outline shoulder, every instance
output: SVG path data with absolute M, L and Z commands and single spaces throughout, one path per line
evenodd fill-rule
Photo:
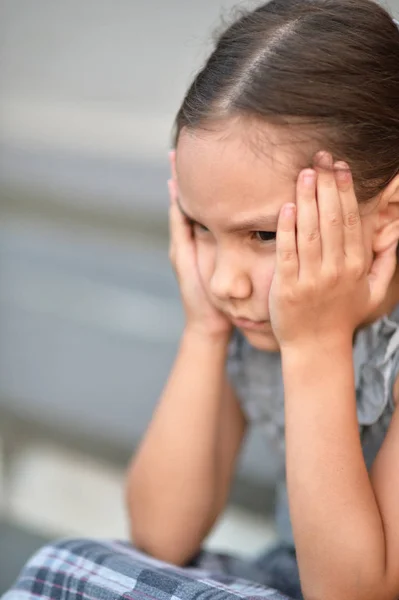
M 397 406 L 399 402 L 399 305 L 388 315 L 384 316 L 363 330 L 359 346 L 355 345 L 354 351 L 355 367 L 358 371 L 358 379 L 362 380 L 363 385 L 371 387 L 373 391 L 373 405 L 378 398 L 374 394 L 379 391 L 383 396 L 384 403 Z
M 393 402 L 396 408 L 399 404 L 399 305 L 397 305 L 395 309 L 388 319 L 388 322 L 392 329 L 390 342 L 391 350 L 393 355 L 392 359 L 393 369 L 393 376 L 391 382 L 391 386 Z

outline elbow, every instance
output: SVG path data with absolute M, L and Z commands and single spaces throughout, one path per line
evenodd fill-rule
M 148 535 L 139 535 L 133 529 L 132 534 L 132 542 L 137 550 L 150 557 L 174 566 L 183 567 L 188 564 L 190 558 L 173 543 L 166 543 L 160 536 Z
M 375 593 L 371 595 L 369 592 L 365 595 L 359 592 L 354 595 L 349 592 L 347 594 L 339 592 L 337 596 L 336 594 L 330 590 L 328 594 L 316 595 L 312 594 L 308 594 L 307 595 L 305 591 L 303 595 L 304 600 L 338 600 L 336 599 L 349 600 L 398 600 L 398 595 L 392 596 L 381 595 L 381 593 Z
M 131 503 L 128 508 L 130 538 L 132 543 L 136 549 L 146 555 L 161 561 L 177 566 L 183 566 L 189 563 L 198 551 L 197 544 L 187 535 L 187 531 L 183 532 L 181 527 L 177 527 L 173 521 L 169 520 L 169 522 L 163 518 L 164 512 L 158 515 L 138 508 L 133 509 Z
M 146 493 L 140 482 L 136 483 L 131 475 L 127 482 L 126 497 L 130 536 L 133 544 L 137 550 L 155 559 L 177 566 L 184 566 L 190 563 L 200 550 L 202 542 L 205 536 L 204 532 L 205 528 L 204 522 L 197 521 L 194 526 L 191 516 L 183 513 L 175 508 L 171 509 L 170 502 L 162 502 L 159 497 L 155 498 L 153 493 Z
M 398 594 L 386 591 L 383 586 L 368 586 L 366 587 L 360 584 L 347 586 L 341 584 L 343 583 L 339 581 L 337 586 L 329 586 L 328 588 L 320 586 L 317 590 L 310 585 L 306 586 L 302 585 L 303 596 L 304 600 L 381 600 L 397 600 Z
M 399 599 L 398 589 L 397 562 L 395 561 L 395 572 L 387 573 L 384 562 L 377 552 L 367 551 L 358 552 L 355 558 L 348 553 L 337 561 L 330 554 L 329 559 L 318 565 L 313 560 L 312 569 L 301 569 L 301 587 L 304 600 L 395 600 Z
M 199 521 L 194 524 L 190 514 L 182 514 L 178 511 L 170 510 L 170 503 L 163 504 L 159 499 L 155 502 L 138 490 L 136 495 L 131 488 L 128 493 L 127 506 L 130 538 L 136 549 L 153 558 L 177 566 L 184 566 L 190 563 L 199 552 L 207 531 L 206 522 Z
M 189 564 L 199 551 L 201 545 L 198 545 L 180 530 L 168 528 L 165 523 L 152 522 L 147 524 L 141 522 L 139 523 L 132 521 L 130 529 L 131 539 L 133 544 L 136 549 L 146 555 L 163 562 L 179 567 L 183 567 Z

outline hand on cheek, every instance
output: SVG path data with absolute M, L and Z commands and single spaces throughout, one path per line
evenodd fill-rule
M 192 225 L 182 212 L 178 203 L 178 186 L 175 177 L 175 155 L 171 152 L 172 179 L 168 181 L 170 203 L 169 207 L 170 241 L 169 256 L 178 280 L 181 295 L 186 316 L 186 328 L 201 334 L 206 337 L 219 338 L 227 343 L 232 327 L 228 318 L 214 307 L 207 296 L 200 273 L 197 250 L 193 233 Z
M 352 340 L 354 331 L 383 301 L 395 269 L 395 245 L 375 257 L 370 270 L 363 240 L 362 224 L 349 166 L 344 163 L 333 163 L 331 155 L 325 152 L 317 155 L 318 169 L 306 169 L 299 174 L 297 185 L 297 203 L 284 205 L 280 214 L 277 234 L 276 267 L 270 291 L 269 302 L 272 326 L 282 349 L 287 345 L 340 340 Z

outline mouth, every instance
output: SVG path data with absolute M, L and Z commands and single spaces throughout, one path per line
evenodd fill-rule
M 232 316 L 231 320 L 234 325 L 239 328 L 245 330 L 264 330 L 270 322 L 266 320 L 258 321 L 238 317 L 234 319 Z

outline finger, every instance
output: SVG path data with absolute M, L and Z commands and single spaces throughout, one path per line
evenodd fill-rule
M 177 203 L 178 192 L 177 187 L 176 180 L 174 179 L 169 179 L 168 182 L 168 188 L 169 194 L 170 204 L 175 203 Z
M 336 179 L 340 197 L 344 228 L 344 250 L 346 258 L 357 262 L 364 261 L 364 246 L 362 225 L 359 207 L 354 188 L 352 175 L 349 167 L 347 163 L 340 161 L 335 164 L 336 172 Z
M 288 280 L 296 280 L 298 277 L 298 269 L 299 265 L 298 260 L 296 233 L 296 208 L 294 204 L 287 204 L 282 207 L 279 216 L 276 241 L 276 271 L 278 275 Z
M 398 244 L 396 240 L 394 243 L 382 252 L 379 253 L 375 258 L 369 274 L 370 291 L 371 297 L 371 302 L 373 306 L 378 306 L 386 296 L 387 291 L 395 272 L 397 264 L 397 248 Z
M 177 201 L 178 195 L 177 175 L 176 158 L 176 150 L 172 149 L 169 153 L 169 160 L 171 172 L 171 178 L 168 184 L 170 196 L 171 200 Z
M 314 275 L 315 269 L 320 265 L 321 259 L 321 246 L 320 239 L 319 218 L 316 197 L 316 174 L 314 170 L 310 169 L 306 169 L 299 174 L 297 186 L 297 240 L 300 277 L 309 275 L 310 274 Z
M 322 259 L 323 269 L 335 271 L 338 266 L 343 264 L 345 258 L 344 249 L 344 230 L 343 219 L 340 196 L 333 168 L 333 160 L 331 155 L 327 152 L 323 152 L 318 154 L 316 158 L 317 164 L 317 198 L 319 217 Z
M 176 246 L 177 245 L 186 244 L 192 241 L 192 228 L 191 226 L 181 212 L 177 202 L 177 189 L 176 182 L 169 179 L 168 184 L 170 200 L 169 217 L 170 240 L 172 245 Z

